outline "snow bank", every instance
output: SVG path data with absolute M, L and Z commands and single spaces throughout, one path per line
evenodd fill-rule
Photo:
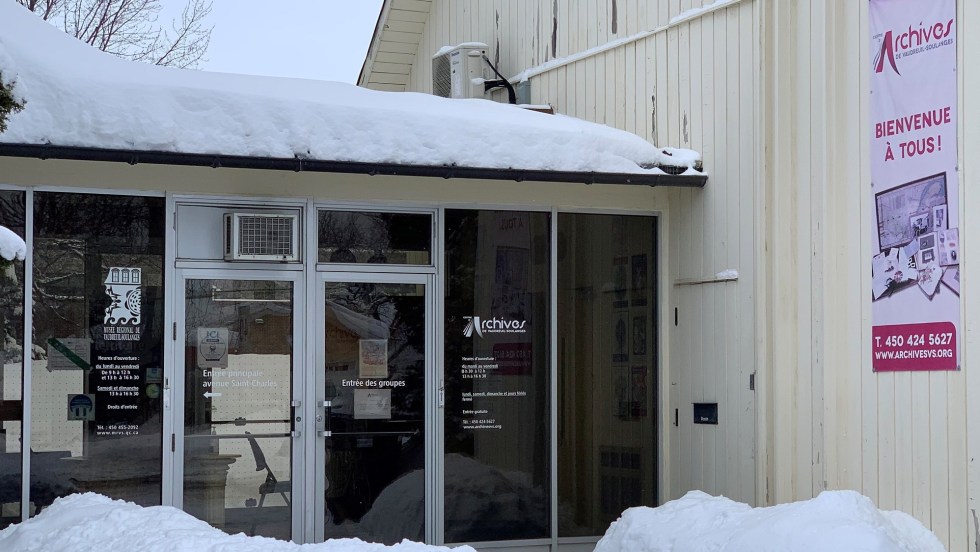
M 298 552 L 424 552 L 449 551 L 449 548 L 432 546 L 407 541 L 391 546 L 368 543 L 355 539 L 334 540 L 319 544 L 301 546 L 294 543 L 259 537 L 248 537 L 243 534 L 229 535 L 175 508 L 162 506 L 144 508 L 129 502 L 114 500 L 91 492 L 58 499 L 35 518 L 0 531 L 0 550 L 7 552 L 45 552 L 60 551 L 83 552 L 128 551 L 153 552 Z M 476 552 L 465 546 L 452 549 L 457 552 Z
M 10 117 L 8 130 L 0 136 L 0 142 L 245 156 L 430 165 L 454 165 L 485 168 L 643 173 L 658 170 L 640 168 L 664 165 L 693 167 L 698 156 L 686 150 L 660 150 L 637 135 L 564 116 L 543 114 L 485 100 L 450 100 L 426 94 L 377 92 L 341 83 L 227 74 L 159 67 L 126 61 L 97 51 L 40 20 L 15 2 L 0 2 L 0 72 L 6 82 L 14 81 L 14 94 L 27 101 L 24 110 Z
M 26 244 L 22 238 L 4 226 L 0 226 L 0 258 L 9 261 L 17 260 L 24 261 L 26 254 Z
M 811 500 L 758 509 L 721 497 L 714 497 L 694 490 L 680 499 L 669 502 L 657 508 L 632 508 L 627 510 L 619 520 L 613 523 L 596 547 L 595 552 L 616 552 L 628 550 L 632 552 L 739 552 L 744 551 L 765 552 L 945 552 L 937 537 L 911 516 L 898 511 L 879 511 L 869 499 L 854 491 L 826 491 Z

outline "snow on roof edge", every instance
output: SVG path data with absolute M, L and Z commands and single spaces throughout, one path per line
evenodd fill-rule
M 280 170 L 296 172 L 322 172 L 387 176 L 431 177 L 449 179 L 485 179 L 521 182 L 525 181 L 658 186 L 677 187 L 702 187 L 707 183 L 708 174 L 689 168 L 682 172 L 669 173 L 656 168 L 640 173 L 556 171 L 513 168 L 504 168 L 341 161 L 294 158 L 257 157 L 142 150 L 130 150 L 30 144 L 13 144 L 0 142 L 0 157 L 34 158 L 44 160 L 64 160 L 120 162 L 132 165 L 145 164 L 262 170 Z
M 15 81 L 16 93 L 28 101 L 24 110 L 10 117 L 8 130 L 0 136 L 1 143 L 27 144 L 275 158 L 307 157 L 319 160 L 586 173 L 648 173 L 648 168 L 677 162 L 641 137 L 620 130 L 563 116 L 541 115 L 486 100 L 449 100 L 426 94 L 376 92 L 340 83 L 213 73 L 157 67 L 121 60 L 100 52 L 58 31 L 15 3 L 0 4 L 0 68 L 6 81 Z

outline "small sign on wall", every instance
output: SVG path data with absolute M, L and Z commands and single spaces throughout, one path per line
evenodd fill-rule
M 199 368 L 227 368 L 228 364 L 228 339 L 229 333 L 227 328 L 206 328 L 200 327 L 197 333 L 197 364 Z
M 354 419 L 391 419 L 391 389 L 354 389 Z
M 84 338 L 77 338 L 69 337 L 55 338 L 48 338 L 48 360 L 47 367 L 48 371 L 65 370 L 90 369 L 91 340 Z
M 67 397 L 67 421 L 94 421 L 95 417 L 95 396 L 92 394 L 69 394 Z

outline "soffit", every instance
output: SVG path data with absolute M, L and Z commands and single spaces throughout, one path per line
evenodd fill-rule
M 371 89 L 391 91 L 405 91 L 409 77 L 432 5 L 432 0 L 385 0 L 381 10 L 367 55 L 357 82 L 359 86 Z

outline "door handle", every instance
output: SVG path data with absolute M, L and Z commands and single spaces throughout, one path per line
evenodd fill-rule
M 291 437 L 296 438 L 301 437 L 302 433 L 301 426 L 297 425 L 303 421 L 301 415 L 297 415 L 297 410 L 302 407 L 302 401 L 292 401 L 290 404 L 290 433 Z
M 324 409 L 324 429 L 318 432 L 318 437 L 332 437 L 331 424 L 331 418 L 332 400 L 323 400 L 320 406 Z

